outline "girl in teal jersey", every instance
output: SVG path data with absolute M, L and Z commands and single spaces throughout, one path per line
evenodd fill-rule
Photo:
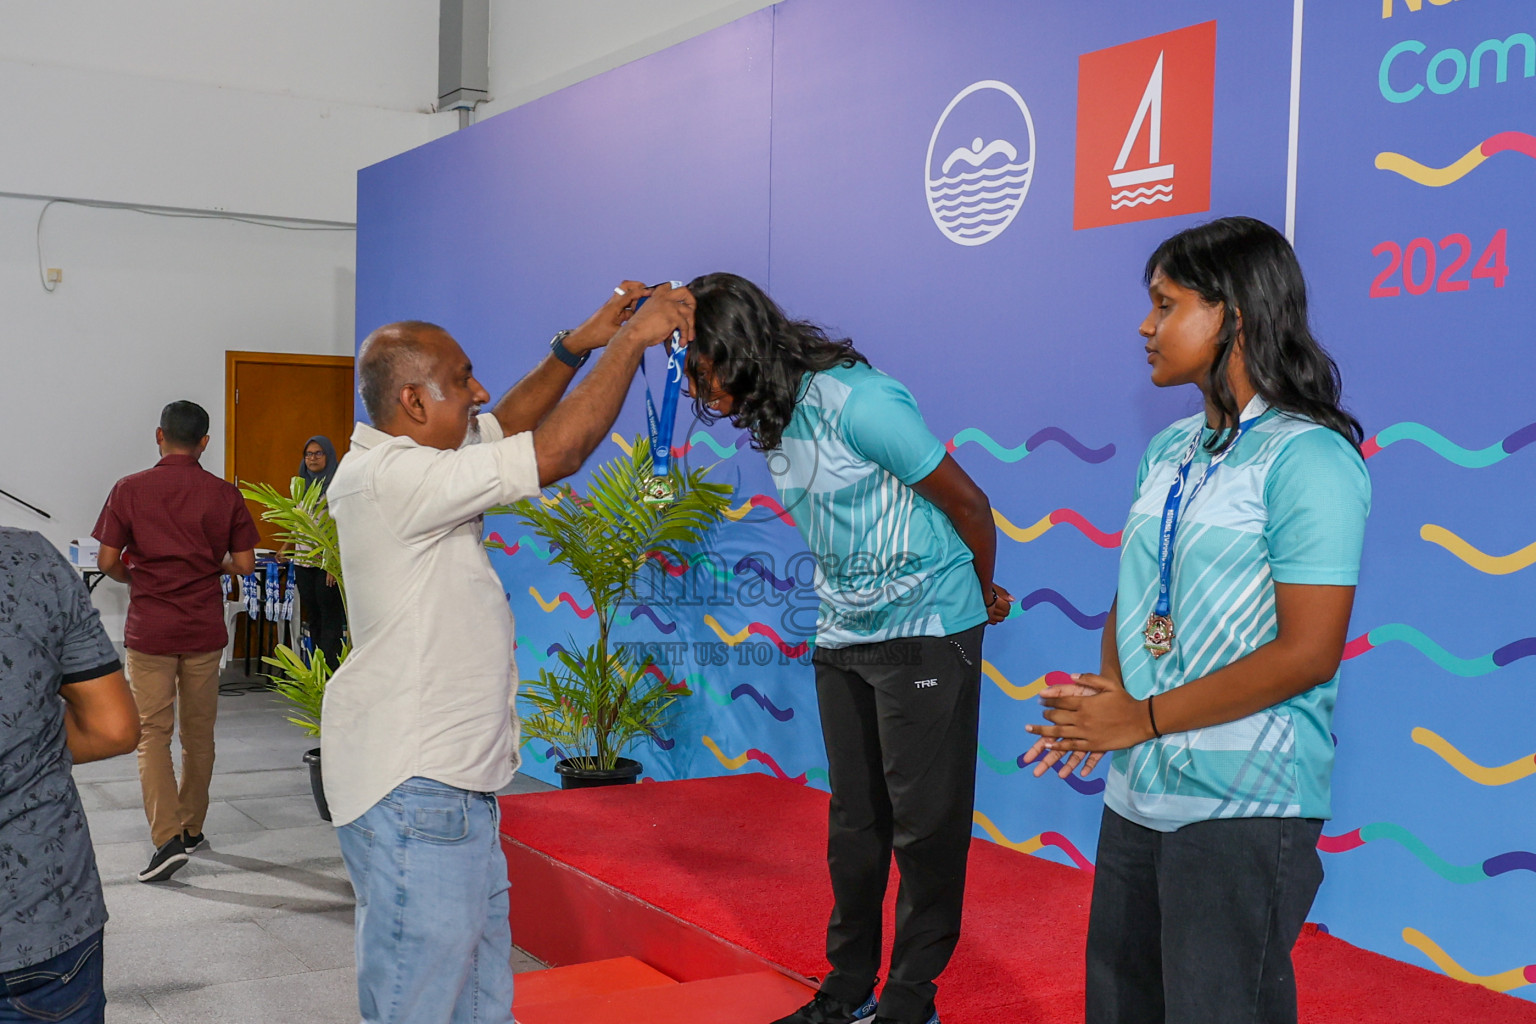
M 773 1024 L 940 1024 L 936 980 L 948 963 L 960 935 L 974 796 L 983 628 L 1008 616 L 1012 597 L 993 580 L 996 534 L 989 501 L 925 424 L 908 388 L 872 367 L 849 341 L 832 339 L 817 325 L 789 318 L 757 285 L 736 275 L 716 272 L 689 282 L 697 305 L 687 367 L 696 413 L 706 422 L 728 417 L 765 454 L 779 494 L 815 559 L 819 609 L 813 666 L 829 775 L 828 867 L 835 902 L 826 937 L 829 968 L 811 1002 Z M 893 858 L 900 872 L 892 951 L 880 992 L 884 898 Z
M 1204 412 L 1175 423 L 1154 437 L 1138 469 L 1136 496 L 1123 537 L 1117 596 L 1103 633 L 1100 671 L 1044 692 L 1047 725 L 1027 727 L 1041 738 L 1024 757 L 1038 768 L 1090 772 L 1104 752 L 1113 751 L 1097 858 L 1087 952 L 1088 1024 L 1295 1022 L 1296 996 L 1290 953 L 1323 876 L 1315 844 L 1330 810 L 1331 722 L 1370 499 L 1358 422 L 1341 408 L 1338 368 L 1309 333 L 1304 280 L 1292 248 L 1278 231 L 1251 218 L 1224 218 L 1170 237 L 1148 260 L 1145 277 L 1153 307 L 1140 327 L 1155 386 L 1195 385 L 1204 396 Z

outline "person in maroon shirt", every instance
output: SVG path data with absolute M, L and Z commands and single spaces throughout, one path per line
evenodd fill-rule
M 259 533 L 237 488 L 202 469 L 198 460 L 208 443 L 208 414 L 194 402 L 178 401 L 165 406 L 155 437 L 162 457 L 153 468 L 121 479 L 113 488 L 92 533 L 100 543 L 99 569 L 131 588 L 125 633 L 128 681 L 139 711 L 142 735 L 137 751 L 144 805 L 156 851 L 139 879 L 146 882 L 167 880 L 202 842 L 213 763 L 220 655 L 228 640 L 219 575 L 252 573 Z M 179 705 L 182 753 L 181 781 L 177 782 L 169 748 Z

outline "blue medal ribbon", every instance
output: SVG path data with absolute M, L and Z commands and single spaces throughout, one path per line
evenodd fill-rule
M 664 477 L 669 476 L 671 457 L 671 443 L 675 427 L 676 412 L 683 374 L 684 350 L 676 344 L 678 336 L 675 331 L 673 341 L 666 344 L 668 356 L 665 368 L 666 375 L 659 416 L 647 376 L 646 377 L 646 412 L 653 462 L 653 476 Z M 642 354 L 641 373 L 646 376 L 645 358 Z
M 641 370 L 646 383 L 646 415 L 653 465 L 652 478 L 666 478 L 670 475 L 671 445 L 675 427 L 676 410 L 681 387 L 685 355 L 679 331 L 674 331 L 670 342 L 666 343 L 667 357 L 660 414 L 658 414 L 648 378 L 645 354 L 642 353 Z M 640 299 L 636 306 L 637 311 L 647 301 L 648 297 Z M 670 285 L 676 289 L 682 286 L 682 282 L 674 281 Z
M 1144 631 L 1147 638 L 1147 648 L 1156 658 L 1171 650 L 1173 635 L 1171 618 L 1171 581 L 1175 541 L 1182 508 L 1192 503 L 1222 463 L 1235 449 L 1240 440 L 1266 410 L 1261 406 L 1254 415 L 1240 421 L 1236 436 L 1224 450 L 1214 456 L 1203 474 L 1185 501 L 1183 492 L 1204 430 L 1197 428 L 1182 457 L 1176 478 L 1168 491 L 1162 517 L 1159 550 L 1159 589 L 1155 608 Z

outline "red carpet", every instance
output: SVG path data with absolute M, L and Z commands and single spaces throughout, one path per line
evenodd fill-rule
M 762 774 L 528 795 L 505 799 L 502 831 L 509 837 L 809 979 L 825 973 L 824 930 L 832 902 L 825 864 L 827 794 Z M 1068 1024 L 1082 1020 L 1082 956 L 1092 875 L 977 839 L 972 843 L 963 938 L 949 968 L 940 979 L 939 1008 L 945 1024 Z M 1536 1005 L 1365 951 L 1309 928 L 1295 950 L 1303 1020 L 1309 1024 L 1536 1024 Z M 894 899 L 894 879 L 887 902 L 887 928 Z

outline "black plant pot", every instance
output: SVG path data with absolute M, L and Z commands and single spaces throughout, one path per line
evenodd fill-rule
M 577 767 L 570 758 L 560 760 L 556 765 L 556 772 L 561 778 L 562 790 L 630 784 L 635 784 L 643 768 L 640 762 L 622 757 L 617 760 L 617 766 L 611 770 L 596 770 Z
M 310 750 L 303 755 L 304 764 L 308 765 L 312 792 L 319 815 L 323 821 L 331 822 L 332 818 L 326 799 L 323 784 L 320 748 L 315 748 Z

